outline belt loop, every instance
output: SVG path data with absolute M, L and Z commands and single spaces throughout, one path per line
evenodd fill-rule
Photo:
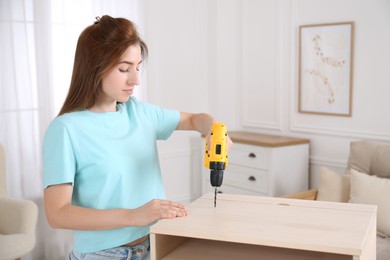
M 126 249 L 128 252 L 127 251 L 127 256 L 126 260 L 131 260 L 133 255 L 133 252 L 131 247 L 127 247 Z

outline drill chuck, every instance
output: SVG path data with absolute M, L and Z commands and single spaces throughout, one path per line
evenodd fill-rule
M 222 185 L 223 179 L 223 170 L 210 170 L 210 182 L 213 187 L 220 187 Z
M 225 162 L 210 162 L 210 180 L 211 186 L 215 187 L 219 187 L 222 185 L 223 179 L 223 175 L 225 167 Z

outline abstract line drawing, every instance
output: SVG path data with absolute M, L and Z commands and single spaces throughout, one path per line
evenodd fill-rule
M 322 50 L 321 45 L 321 36 L 317 34 L 313 37 L 314 47 L 314 49 L 316 53 L 317 56 L 319 56 L 322 62 L 334 67 L 340 67 L 344 65 L 346 61 L 344 60 L 339 60 L 335 58 L 325 56 Z
M 329 115 L 348 116 L 352 116 L 352 65 L 353 43 L 353 36 L 354 22 L 340 23 L 312 25 L 306 25 L 300 26 L 299 35 L 299 101 L 298 112 L 305 113 L 324 114 Z
M 322 73 L 317 70 L 306 70 L 307 73 L 316 77 L 320 79 L 322 84 L 321 85 L 314 83 L 315 86 L 319 92 L 324 94 L 326 97 L 327 95 L 328 103 L 332 104 L 335 100 L 335 98 L 333 90 L 330 82 L 327 76 L 322 74 Z

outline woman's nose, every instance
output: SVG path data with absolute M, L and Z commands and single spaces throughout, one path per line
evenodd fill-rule
M 127 83 L 130 85 L 139 85 L 140 82 L 139 77 L 139 72 L 137 71 L 132 72 L 134 73 L 129 73 L 129 75 Z

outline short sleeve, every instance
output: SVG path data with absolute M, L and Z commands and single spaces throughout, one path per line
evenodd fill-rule
M 179 123 L 180 119 L 180 112 L 176 110 L 164 108 L 148 103 L 140 102 L 133 97 L 132 102 L 136 104 L 136 106 L 141 107 L 145 117 L 149 118 L 152 122 L 155 128 L 156 136 L 157 140 L 166 140 L 173 132 L 177 127 Z
M 43 143 L 43 166 L 44 188 L 46 188 L 51 185 L 66 183 L 74 183 L 75 174 L 76 170 L 76 162 L 73 147 L 66 127 L 55 119 L 50 125 L 47 131 L 46 131 Z
M 157 118 L 156 129 L 157 135 L 157 139 L 162 140 L 166 140 L 174 131 L 176 129 L 180 119 L 180 114 L 178 111 L 174 110 L 157 107 L 156 110 Z

